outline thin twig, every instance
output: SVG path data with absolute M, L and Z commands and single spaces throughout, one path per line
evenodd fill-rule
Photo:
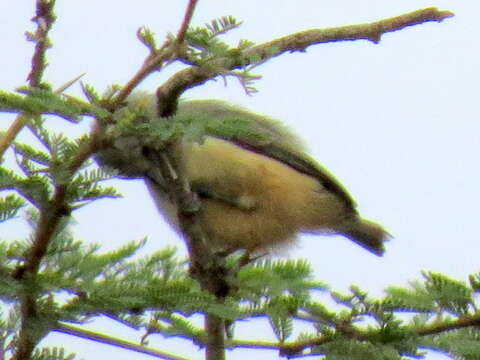
M 47 64 L 45 54 L 50 45 L 49 43 L 48 34 L 55 20 L 55 16 L 53 10 L 55 4 L 55 0 L 37 0 L 36 5 L 36 16 L 32 19 L 37 25 L 36 32 L 27 34 L 31 40 L 36 43 L 31 65 L 31 70 L 27 78 L 28 82 L 31 87 L 39 87 Z M 24 295 L 20 305 L 22 318 L 19 336 L 19 340 L 15 355 L 16 360 L 30 359 L 31 355 L 38 340 L 32 334 L 35 327 L 34 320 L 36 316 L 36 295 L 30 292 Z M 30 119 L 30 115 L 24 114 L 19 114 L 4 136 L 0 140 L 0 159 L 3 154 Z M 32 268 L 30 273 L 35 275 L 38 270 L 38 264 Z
M 31 87 L 40 87 L 43 74 L 47 65 L 45 56 L 46 52 L 50 45 L 48 37 L 48 33 L 56 19 L 53 10 L 55 4 L 55 0 L 37 0 L 36 5 L 36 15 L 32 20 L 38 25 L 35 33 L 29 33 L 29 40 L 36 42 L 35 51 L 32 60 L 31 71 L 28 76 L 27 79 Z
M 116 97 L 112 107 L 118 107 L 140 83 L 153 72 L 160 70 L 165 63 L 176 58 L 178 46 L 183 42 L 194 12 L 196 6 L 199 0 L 189 0 L 189 3 L 179 30 L 177 34 L 176 44 L 173 44 L 168 41 L 162 46 L 158 52 L 149 55 L 140 69 L 126 85 L 124 86 Z
M 444 321 L 444 322 L 416 329 L 416 333 L 421 336 L 432 335 L 463 328 L 475 326 L 480 326 L 480 313 L 472 316 L 467 316 L 461 317 L 457 320 Z
M 20 113 L 22 114 L 17 115 L 14 121 L 8 129 L 3 135 L 0 135 L 0 162 L 5 152 L 10 146 L 23 128 L 27 123 L 31 116 L 24 113 Z
M 29 40 L 35 41 L 35 48 L 31 63 L 31 69 L 27 79 L 30 87 L 39 87 L 41 83 L 43 74 L 46 67 L 46 59 L 45 55 L 47 50 L 50 46 L 48 37 L 48 33 L 56 19 L 53 10 L 55 4 L 55 0 L 37 0 L 36 7 L 36 16 L 32 19 L 37 25 L 35 33 L 27 33 Z M 6 151 L 23 128 L 27 123 L 31 116 L 26 114 L 19 114 L 4 135 L 0 137 L 0 161 Z
M 169 47 L 165 47 L 161 54 L 159 54 L 153 58 L 149 58 L 131 79 L 127 83 L 120 91 L 116 97 L 112 107 L 115 108 L 121 105 L 134 89 L 147 77 L 155 71 L 160 70 L 164 63 L 172 59 L 174 53 Z
M 198 0 L 189 0 L 189 3 L 186 11 L 184 17 L 182 24 L 177 34 L 177 38 L 176 39 L 178 44 L 179 44 L 183 43 L 185 36 L 192 19 L 195 8 L 198 2 Z
M 109 336 L 96 332 L 65 324 L 60 323 L 52 330 L 57 332 L 70 335 L 100 343 L 144 354 L 150 355 L 157 358 L 167 360 L 188 360 L 188 359 L 150 348 L 117 338 Z

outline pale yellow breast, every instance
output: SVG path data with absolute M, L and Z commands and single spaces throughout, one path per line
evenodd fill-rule
M 229 202 L 216 199 L 203 199 L 201 216 L 208 236 L 212 241 L 214 246 L 219 249 L 245 249 L 252 251 L 274 247 L 292 239 L 300 231 L 310 231 L 319 229 L 335 222 L 343 209 L 343 203 L 334 196 L 324 190 L 316 179 L 303 174 L 284 164 L 271 158 L 245 149 L 221 139 L 208 136 L 203 143 L 183 143 L 183 169 L 191 182 L 209 183 L 213 192 L 217 191 L 224 197 L 231 197 L 233 201 Z M 232 205 L 239 200 L 239 206 Z M 241 205 L 251 204 L 251 207 Z

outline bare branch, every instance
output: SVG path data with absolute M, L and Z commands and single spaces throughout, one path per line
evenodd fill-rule
M 235 340 L 228 341 L 226 348 L 230 349 L 238 349 L 238 348 L 266 350 L 278 350 L 280 349 L 282 345 L 281 344 L 276 342 L 260 341 Z
M 189 3 L 180 29 L 177 34 L 177 43 L 180 44 L 183 42 L 184 38 L 189 26 L 192 19 L 195 8 L 198 2 L 198 0 L 189 0 Z
M 32 61 L 31 71 L 27 78 L 31 87 L 38 87 L 40 86 L 43 73 L 47 65 L 45 55 L 46 51 L 50 46 L 48 37 L 48 33 L 56 19 L 53 10 L 55 4 L 55 0 L 37 0 L 36 5 L 36 16 L 31 20 L 37 24 L 37 28 L 35 33 L 27 33 L 28 38 L 36 43 L 35 50 Z
M 194 13 L 195 8 L 199 0 L 190 0 L 181 26 L 178 32 L 176 42 L 172 44 L 168 39 L 158 51 L 152 53 L 148 56 L 140 70 L 136 73 L 132 79 L 125 85 L 117 96 L 113 105 L 113 107 L 119 106 L 135 88 L 141 82 L 152 73 L 161 69 L 165 63 L 176 58 L 178 47 L 183 41 Z
M 49 43 L 48 34 L 55 20 L 55 16 L 53 10 L 55 4 L 55 0 L 37 0 L 36 5 L 36 16 L 32 19 L 37 25 L 36 33 L 27 33 L 28 38 L 36 43 L 34 53 L 31 64 L 31 70 L 27 78 L 28 82 L 31 87 L 39 87 L 47 64 L 45 54 L 50 45 Z M 37 341 L 32 335 L 33 328 L 35 327 L 33 319 L 35 319 L 36 313 L 36 302 L 34 294 L 29 293 L 22 299 L 21 306 L 21 311 L 22 319 L 19 337 L 19 342 L 15 356 L 17 360 L 30 358 Z M 0 140 L 0 159 L 6 150 L 27 123 L 30 117 L 26 114 L 19 114 L 4 136 Z M 39 261 L 38 264 L 34 267 L 35 271 L 31 273 L 37 273 Z
M 304 52 L 307 47 L 317 44 L 344 41 L 368 40 L 376 44 L 380 42 L 382 34 L 398 31 L 410 26 L 419 25 L 428 22 L 440 22 L 455 15 L 451 12 L 447 11 L 441 11 L 436 8 L 426 8 L 394 17 L 381 20 L 371 23 L 353 25 L 324 29 L 317 29 L 307 30 L 280 38 L 255 47 L 250 52 L 247 56 L 256 55 L 262 59 L 275 57 L 284 53 L 298 51 Z M 276 50 L 272 55 L 272 49 Z
M 171 48 L 167 46 L 158 54 L 153 57 L 149 56 L 145 61 L 143 65 L 132 78 L 127 83 L 121 90 L 116 97 L 114 102 L 112 105 L 113 109 L 114 109 L 121 105 L 134 89 L 147 77 L 154 72 L 160 70 L 164 63 L 168 61 L 174 57 L 174 53 Z
M 31 63 L 31 69 L 27 79 L 31 87 L 39 87 L 41 82 L 44 71 L 47 65 L 45 54 L 50 45 L 49 43 L 48 34 L 56 18 L 53 12 L 53 8 L 55 4 L 55 0 L 37 0 L 36 7 L 36 15 L 32 19 L 37 25 L 36 33 L 27 33 L 28 39 L 36 43 L 34 52 Z M 19 114 L 16 118 L 5 134 L 0 137 L 0 160 L 5 152 L 28 121 L 30 117 L 25 114 Z
M 110 345 L 124 349 L 153 356 L 160 359 L 169 360 L 186 360 L 188 359 L 139 345 L 135 343 L 127 341 L 95 332 L 65 324 L 60 323 L 52 330 L 57 332 L 70 335 L 104 344 Z
M 382 35 L 388 32 L 398 31 L 407 27 L 422 24 L 426 22 L 439 22 L 454 15 L 448 11 L 441 11 L 435 8 L 426 8 L 395 17 L 390 18 L 371 23 L 323 29 L 313 29 L 289 35 L 254 47 L 235 58 L 228 58 L 217 60 L 209 64 L 201 66 L 193 66 L 178 72 L 158 89 L 159 98 L 168 103 L 172 103 L 184 92 L 189 89 L 200 85 L 227 71 L 244 67 L 248 65 L 254 65 L 289 52 L 299 51 L 303 52 L 310 46 L 325 43 L 344 41 L 367 40 L 378 43 Z

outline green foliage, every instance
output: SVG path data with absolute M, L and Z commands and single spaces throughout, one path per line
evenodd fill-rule
M 157 50 L 157 46 L 154 34 L 155 33 L 148 28 L 144 26 L 137 31 L 137 38 L 152 52 L 156 50 Z
M 19 309 L 12 306 L 6 315 L 3 311 L 0 311 L 0 352 L 4 354 L 4 358 L 8 358 L 10 356 L 15 352 L 15 338 L 19 329 L 20 321 L 19 313 Z M 2 308 L 6 308 L 4 305 Z
M 22 112 L 33 115 L 46 114 L 56 115 L 69 121 L 78 122 L 81 115 L 88 115 L 102 117 L 108 116 L 108 112 L 100 108 L 81 101 L 71 97 L 66 97 L 46 89 L 35 89 L 25 88 L 20 90 L 27 95 L 23 96 L 17 94 L 0 91 L 0 111 L 18 113 Z
M 149 324 L 149 331 L 148 335 L 158 333 L 166 337 L 181 337 L 190 340 L 197 344 L 202 344 L 205 340 L 205 334 L 203 330 L 196 327 L 192 323 L 187 317 L 180 314 L 176 314 L 168 311 L 158 311 L 153 314 Z
M 18 212 L 25 204 L 23 200 L 17 196 L 11 194 L 4 197 L 0 199 L 0 223 L 10 219 L 14 217 Z
M 319 346 L 315 348 L 314 353 L 323 354 L 326 360 L 363 360 L 367 359 L 372 360 L 399 360 L 402 358 L 395 349 L 387 346 L 379 345 L 347 339 L 343 339 L 339 338 L 332 341 L 325 345 Z
M 73 205 L 72 209 L 76 209 L 80 207 L 102 198 L 116 198 L 120 196 L 119 192 L 113 187 L 104 187 L 100 185 L 100 182 L 111 178 L 111 173 L 103 169 L 96 168 L 92 170 L 87 170 L 76 175 L 70 184 L 69 190 L 67 198 Z
M 114 198 L 119 196 L 118 192 L 112 187 L 105 187 L 100 184 L 104 181 L 109 179 L 113 176 L 105 170 L 96 168 L 89 168 L 75 174 L 71 174 L 70 167 L 71 162 L 89 140 L 89 136 L 84 136 L 78 139 L 72 140 L 60 133 L 56 134 L 46 129 L 44 120 L 40 118 L 34 118 L 28 127 L 38 141 L 38 144 L 15 142 L 12 147 L 19 171 L 15 172 L 5 167 L 0 167 L 0 191 L 11 190 L 15 191 L 18 196 L 9 195 L 0 202 L 0 220 L 5 220 L 15 215 L 23 203 L 19 196 L 38 209 L 48 205 L 55 187 L 60 185 L 67 186 L 67 192 L 66 201 L 70 204 L 70 209 L 74 210 L 91 202 L 103 198 Z
M 47 348 L 45 347 L 40 349 L 36 349 L 32 356 L 32 360 L 74 360 L 75 358 L 75 354 L 68 354 L 67 356 L 65 349 L 61 347 L 59 347 Z
M 243 39 L 239 41 L 238 45 L 233 47 L 218 38 L 243 24 L 231 16 L 226 16 L 214 20 L 202 27 L 197 27 L 189 28 L 185 36 L 186 47 L 183 60 L 191 64 L 202 66 L 206 68 L 213 69 L 226 80 L 226 77 L 232 76 L 239 80 L 247 94 L 251 94 L 257 91 L 253 82 L 261 77 L 250 73 L 253 67 L 246 66 L 254 61 L 261 62 L 261 59 L 255 59 L 251 56 L 244 55 L 255 45 L 251 41 Z M 232 64 L 244 65 L 241 70 L 237 71 L 230 70 Z M 174 41 L 174 36 L 171 34 L 171 40 Z M 141 41 L 146 42 L 147 38 Z
M 190 28 L 185 35 L 185 41 L 189 46 L 191 51 L 189 55 L 194 57 L 195 61 L 203 62 L 221 57 L 228 57 L 231 53 L 230 47 L 225 43 L 218 39 L 219 36 L 239 27 L 241 23 L 231 16 L 228 16 L 212 20 L 210 24 L 207 24 L 203 27 Z
M 473 296 L 472 289 L 468 287 L 465 283 L 460 281 L 451 279 L 442 274 L 431 272 L 424 272 L 423 274 L 426 279 L 426 290 L 434 297 L 438 307 L 445 311 L 450 312 L 456 315 L 462 315 L 467 314 L 471 305 L 473 305 Z
M 102 252 L 99 244 L 87 244 L 75 239 L 69 228 L 69 219 L 65 217 L 50 243 L 37 277 L 20 282 L 12 275 L 23 262 L 32 242 L 28 239 L 0 243 L 0 300 L 15 309 L 26 292 L 36 294 L 38 316 L 35 327 L 40 338 L 54 328 L 58 321 L 66 323 L 83 323 L 103 314 L 136 329 L 146 331 L 144 339 L 158 334 L 168 337 L 179 337 L 200 345 L 205 343 L 206 335 L 204 330 L 195 325 L 195 318 L 207 312 L 222 317 L 232 324 L 258 318 L 267 319 L 278 342 L 278 346 L 300 344 L 326 359 L 370 359 L 393 360 L 408 357 L 421 358 L 425 348 L 447 353 L 459 359 L 471 360 L 478 359 L 480 333 L 476 328 L 458 329 L 448 332 L 440 329 L 452 329 L 452 323 L 470 318 L 480 318 L 472 293 L 473 289 L 466 284 L 437 273 L 425 273 L 424 281 L 411 282 L 407 288 L 389 287 L 383 299 L 370 298 L 366 292 L 353 285 L 346 294 L 329 291 L 326 285 L 315 280 L 310 266 L 305 260 L 263 260 L 241 268 L 232 289 L 231 295 L 221 305 L 209 294 L 200 290 L 196 282 L 189 277 L 185 261 L 177 258 L 173 248 L 166 248 L 142 257 L 136 255 L 146 240 L 131 242 L 116 250 Z M 0 331 L 8 347 L 14 347 L 14 338 L 18 328 L 18 310 L 11 312 L 17 315 L 0 323 Z M 72 359 L 63 349 L 36 350 L 35 359 Z M 338 305 L 332 305 L 317 299 L 318 293 L 329 294 Z M 34 231 L 39 220 L 38 212 L 30 211 L 29 222 Z M 309 324 L 310 329 L 299 333 L 297 327 L 298 322 Z M 238 258 L 232 256 L 227 264 L 231 267 L 236 267 Z M 102 174 L 91 174 L 90 181 L 102 178 Z M 6 173 L 2 178 L 11 181 L 13 174 Z
M 268 259 L 254 264 L 248 267 L 242 268 L 238 275 L 239 294 L 242 298 L 249 299 L 253 302 L 259 301 L 265 298 L 273 298 L 288 295 L 298 298 L 308 296 L 309 292 L 313 290 L 325 290 L 326 286 L 312 278 L 312 270 L 309 264 L 304 260 L 272 260 Z
M 383 305 L 388 308 L 407 311 L 426 312 L 431 312 L 432 308 L 434 308 L 434 299 L 425 287 L 424 284 L 418 281 L 411 281 L 409 288 L 405 288 L 393 286 L 386 288 L 387 297 L 383 300 Z
M 476 295 L 480 288 L 480 274 L 471 274 L 468 283 L 452 279 L 442 274 L 425 271 L 423 281 L 411 281 L 407 287 L 389 286 L 383 298 L 372 298 L 360 288 L 352 286 L 346 294 L 331 291 L 326 285 L 314 279 L 310 265 L 305 260 L 264 260 L 242 267 L 233 281 L 231 293 L 221 304 L 212 295 L 201 290 L 196 282 L 190 278 L 185 260 L 177 258 L 174 248 L 165 248 L 141 257 L 137 254 L 147 240 L 133 241 L 116 250 L 102 252 L 100 244 L 82 242 L 72 235 L 69 213 L 96 200 L 120 196 L 113 187 L 103 186 L 103 182 L 112 178 L 112 174 L 87 164 L 74 173 L 70 170 L 72 161 L 91 139 L 87 136 L 72 140 L 63 134 L 50 131 L 44 118 L 34 115 L 27 127 L 36 139 L 36 143 L 16 141 L 12 146 L 16 169 L 0 167 L 0 190 L 6 193 L 0 200 L 0 222 L 15 218 L 23 209 L 33 233 L 25 239 L 0 242 L 0 301 L 12 311 L 0 319 L 0 341 L 6 354 L 15 349 L 19 328 L 19 305 L 26 295 L 36 298 L 36 317 L 29 322 L 33 325 L 32 336 L 39 340 L 55 328 L 59 322 L 82 324 L 103 315 L 135 329 L 145 331 L 144 340 L 158 334 L 165 337 L 180 337 L 201 346 L 205 345 L 206 332 L 196 324 L 198 317 L 209 313 L 225 319 L 231 331 L 229 340 L 235 348 L 234 326 L 238 323 L 260 318 L 269 323 L 279 350 L 298 347 L 291 355 L 297 355 L 306 349 L 326 359 L 381 359 L 422 358 L 424 349 L 433 349 L 459 359 L 471 360 L 480 358 L 479 329 L 461 324 L 480 324 Z M 237 116 L 211 121 L 206 107 L 202 112 L 180 104 L 176 122 L 164 121 L 152 116 L 152 97 L 139 93 L 136 105 L 123 108 L 110 117 L 117 124 L 108 128 L 109 134 L 136 137 L 140 136 L 161 149 L 162 143 L 183 135 L 201 142 L 205 133 L 247 141 L 258 146 L 267 146 L 269 127 L 258 129 L 255 121 L 244 121 L 242 109 L 237 109 Z M 19 279 L 16 275 L 26 262 L 42 211 L 51 205 L 53 194 L 63 188 L 66 211 L 53 234 L 36 276 Z M 40 114 L 47 108 L 71 119 L 82 114 L 85 108 L 78 104 L 67 110 L 73 100 L 43 90 L 31 91 L 16 104 L 18 111 L 26 111 L 27 102 L 31 113 Z M 94 107 L 109 104 L 119 90 L 114 86 L 101 96 L 88 86 L 83 87 Z M 36 349 L 33 359 L 73 359 L 73 355 L 60 348 Z M 228 30 L 228 23 L 213 24 L 207 33 L 214 38 Z M 237 269 L 239 258 L 234 256 L 226 262 L 231 269 Z M 331 296 L 335 304 L 319 300 L 319 294 Z M 204 121 L 193 121 L 192 112 L 204 114 Z M 21 97 L 8 97 L 11 105 Z M 222 56 L 235 56 L 227 50 Z M 303 323 L 300 333 L 298 323 Z
M 468 329 L 462 329 L 446 332 L 433 337 L 426 337 L 421 339 L 421 345 L 427 348 L 433 349 L 437 351 L 448 355 L 456 359 L 469 360 L 478 360 L 480 357 L 480 333 L 477 328 L 470 328 Z

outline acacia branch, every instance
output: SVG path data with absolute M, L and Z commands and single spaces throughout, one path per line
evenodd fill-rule
M 40 87 L 43 74 L 47 65 L 45 54 L 50 45 L 48 34 L 56 18 L 53 12 L 55 0 L 37 0 L 36 5 L 36 16 L 32 19 L 37 25 L 36 33 L 27 33 L 28 39 L 36 43 L 34 53 L 32 57 L 31 70 L 27 78 L 28 82 L 31 87 Z M 20 304 L 22 318 L 18 346 L 15 355 L 15 359 L 29 359 L 38 340 L 33 335 L 35 325 L 36 311 L 36 295 L 30 292 L 25 294 Z M 30 116 L 26 114 L 19 114 L 4 136 L 0 140 L 0 158 L 29 120 Z M 27 266 L 35 265 L 29 272 L 32 274 L 36 274 L 39 265 L 27 260 Z
M 416 329 L 416 333 L 420 336 L 424 336 L 433 335 L 441 333 L 458 329 L 476 326 L 480 326 L 480 313 L 474 315 L 461 317 L 456 320 L 449 320 Z
M 227 347 L 230 349 L 241 348 L 272 350 L 278 350 L 282 356 L 296 356 L 301 355 L 304 351 L 327 343 L 331 341 L 331 337 L 319 336 L 317 338 L 305 341 L 282 343 L 258 341 L 233 340 L 228 342 Z M 413 332 L 419 336 L 426 336 L 440 334 L 446 332 L 464 328 L 480 326 L 480 313 L 461 317 L 456 320 L 450 320 L 428 325 L 414 329 Z M 360 341 L 369 341 L 375 335 L 375 331 L 365 331 L 355 328 L 351 325 L 343 328 L 336 328 L 340 333 L 346 337 Z
M 70 210 L 65 202 L 69 183 L 55 186 L 54 194 L 49 203 L 45 205 L 41 211 L 32 246 L 29 250 L 24 265 L 15 271 L 14 278 L 21 281 L 28 277 L 35 276 L 39 269 L 41 261 L 45 255 L 50 241 L 57 230 L 61 220 L 65 216 L 69 215 Z M 15 360 L 23 360 L 30 359 L 31 355 L 38 340 L 32 334 L 35 326 L 34 324 L 37 316 L 36 307 L 36 294 L 30 290 L 22 300 L 21 307 L 22 321 L 19 336 L 19 342 L 15 356 Z M 81 166 L 95 151 L 96 144 L 91 140 L 83 146 L 69 165 L 68 171 L 72 174 L 78 170 Z
M 0 135 L 0 162 L 5 152 L 9 147 L 26 124 L 30 118 L 30 115 L 22 113 L 17 115 L 14 121 L 8 129 L 4 134 Z
M 322 29 L 316 29 L 308 30 L 289 35 L 254 47 L 233 58 L 218 59 L 200 66 L 193 66 L 178 72 L 163 84 L 157 91 L 161 100 L 170 103 L 174 103 L 182 93 L 189 89 L 200 85 L 226 72 L 252 65 L 256 65 L 288 52 L 305 51 L 309 46 L 325 43 L 344 41 L 369 40 L 375 43 L 379 42 L 383 34 L 401 30 L 407 27 L 422 24 L 428 22 L 439 22 L 453 16 L 452 12 L 439 10 L 435 8 L 427 8 L 370 23 Z
M 124 86 L 116 97 L 113 106 L 114 108 L 119 106 L 138 85 L 147 77 L 152 73 L 161 69 L 166 62 L 176 59 L 179 47 L 183 42 L 190 23 L 192 19 L 195 8 L 199 0 L 189 0 L 189 3 L 185 13 L 183 21 L 177 34 L 177 39 L 173 43 L 167 40 L 159 50 L 152 53 L 148 56 L 143 65 L 130 81 Z
M 247 53 L 247 57 L 254 55 L 259 56 L 263 60 L 277 56 L 287 52 L 303 51 L 310 46 L 325 43 L 345 41 L 367 40 L 372 42 L 378 44 L 384 34 L 401 30 L 407 27 L 423 24 L 429 22 L 440 22 L 455 15 L 449 11 L 442 11 L 433 7 L 418 10 L 398 16 L 380 20 L 375 22 L 323 29 L 313 29 L 300 32 L 290 35 L 259 45 L 250 50 L 251 54 Z M 274 53 L 271 49 L 275 49 Z
M 180 29 L 177 34 L 177 41 L 180 45 L 184 40 L 185 36 L 189 26 L 192 19 L 195 8 L 198 2 L 198 0 L 190 0 Z
M 159 50 L 154 51 L 147 57 L 142 66 L 127 84 L 124 86 L 116 97 L 112 106 L 114 108 L 118 107 L 139 84 L 147 77 L 154 72 L 159 70 L 168 62 L 177 59 L 177 54 L 179 50 L 179 47 L 183 42 L 194 12 L 196 6 L 199 0 L 190 0 L 183 19 L 182 23 L 178 32 L 176 41 L 172 42 L 168 40 L 161 46 Z
M 48 38 L 48 34 L 52 26 L 56 19 L 53 10 L 55 4 L 55 0 L 37 0 L 36 5 L 36 14 L 31 20 L 37 24 L 36 32 L 32 33 L 28 32 L 27 37 L 29 40 L 35 42 L 35 48 L 31 63 L 31 69 L 27 79 L 30 87 L 40 87 L 44 71 L 47 65 L 45 53 L 50 46 L 50 42 Z M 0 160 L 5 152 L 31 117 L 25 114 L 19 114 L 4 135 L 0 137 Z
M 80 328 L 65 324 L 60 323 L 52 330 L 57 332 L 77 337 L 120 348 L 136 352 L 153 356 L 160 359 L 169 360 L 186 360 L 188 359 L 160 351 L 117 338 Z
M 71 210 L 67 208 L 66 199 L 67 191 L 69 183 L 56 184 L 53 196 L 49 203 L 42 209 L 36 230 L 32 247 L 26 258 L 24 266 L 17 272 L 16 277 L 20 279 L 27 274 L 37 274 L 40 263 L 46 252 L 50 240 L 55 232 L 62 217 L 68 215 Z M 68 166 L 67 170 L 70 174 L 74 174 L 95 151 L 97 146 L 95 141 L 89 141 L 82 146 L 79 151 Z
M 115 98 L 110 110 L 113 110 L 119 107 L 137 86 L 147 77 L 154 72 L 160 70 L 165 62 L 171 59 L 174 55 L 174 53 L 170 47 L 166 47 L 161 53 L 157 54 L 153 57 L 149 56 L 146 60 L 143 65 L 131 79 L 127 83 L 121 90 Z

